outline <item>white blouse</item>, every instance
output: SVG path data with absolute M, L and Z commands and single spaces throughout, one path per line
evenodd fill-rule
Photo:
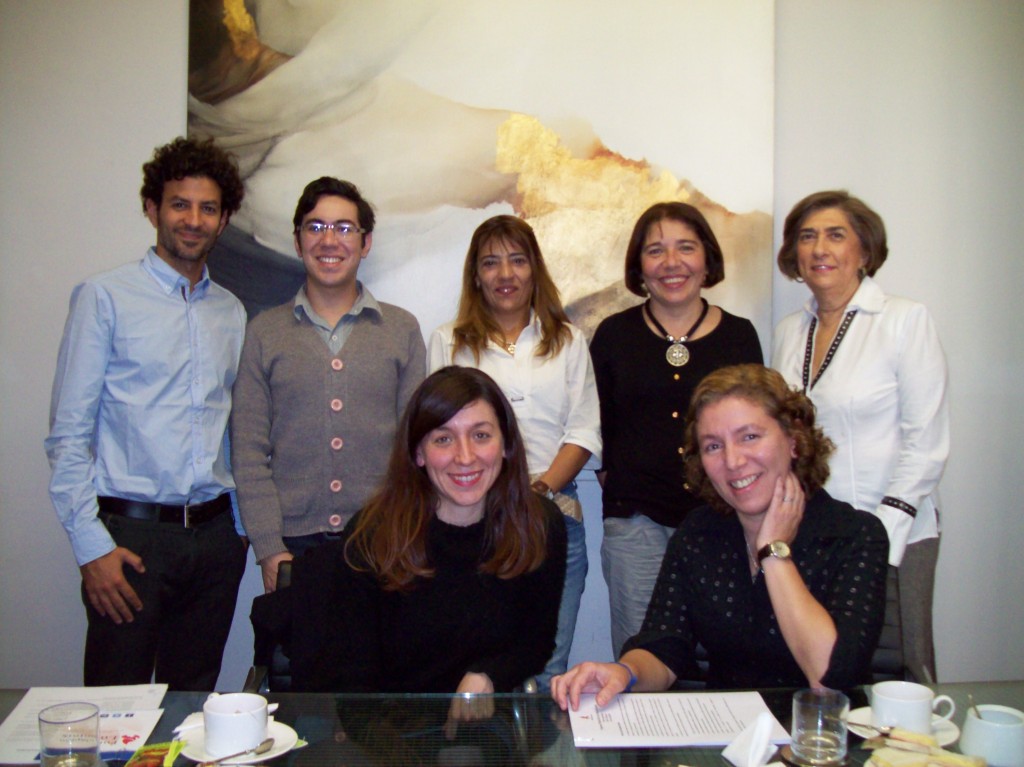
M 541 338 L 540 322 L 531 313 L 531 321 L 516 340 L 514 355 L 490 341 L 483 351 L 478 365 L 470 350 L 463 350 L 457 359 L 452 359 L 454 322 L 443 325 L 431 333 L 427 353 L 428 374 L 450 364 L 479 368 L 495 380 L 511 403 L 526 446 L 529 473 L 533 476 L 545 472 L 564 443 L 575 444 L 593 454 L 588 465 L 600 466 L 601 457 L 600 409 L 595 378 L 586 338 L 578 328 L 570 324 L 571 338 L 555 357 L 539 357 L 534 353 Z
M 802 310 L 785 317 L 774 330 L 772 364 L 790 384 L 805 389 L 816 406 L 819 424 L 838 447 L 830 462 L 831 475 L 825 489 L 833 496 L 858 508 L 873 511 L 885 525 L 890 541 L 889 563 L 898 567 L 907 544 L 939 536 L 937 489 L 949 451 L 949 422 L 946 359 L 930 316 L 924 305 L 904 298 L 887 296 L 876 282 L 866 276 L 846 309 L 856 312 L 832 354 L 827 356 L 817 382 L 803 380 L 811 377 L 809 360 L 814 348 L 808 345 L 808 330 L 816 319 L 817 302 L 811 297 Z

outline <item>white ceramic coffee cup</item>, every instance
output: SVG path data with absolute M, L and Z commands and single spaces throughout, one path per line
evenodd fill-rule
M 871 723 L 877 727 L 892 726 L 923 734 L 932 734 L 933 715 L 948 721 L 955 712 L 955 703 L 948 695 L 935 696 L 932 690 L 924 685 L 903 681 L 885 681 L 872 685 L 871 712 Z M 935 710 L 943 703 L 948 704 L 948 711 L 941 714 Z
M 980 719 L 976 715 L 973 707 L 968 709 L 959 748 L 965 754 L 984 757 L 991 767 L 1024 767 L 1024 712 L 1006 706 L 983 704 L 976 706 L 981 715 Z
M 203 708 L 204 730 L 204 750 L 211 757 L 221 757 L 255 747 L 266 738 L 269 711 L 277 708 L 276 704 L 269 706 L 267 700 L 259 695 L 248 693 L 230 693 L 224 694 L 212 693 L 205 702 Z

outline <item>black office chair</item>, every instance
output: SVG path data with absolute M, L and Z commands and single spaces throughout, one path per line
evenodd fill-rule
M 286 636 L 290 622 L 290 614 L 286 589 L 291 584 L 292 562 L 287 560 L 280 563 L 277 578 L 277 591 L 258 596 L 254 600 L 250 618 L 254 631 L 254 660 L 243 686 L 243 691 L 263 694 L 269 692 L 288 692 L 291 688 L 291 676 L 290 663 L 281 639 Z
M 915 676 L 906 666 L 904 659 L 899 587 L 896 568 L 889 567 L 887 571 L 885 616 L 882 630 L 877 648 L 873 656 L 871 665 L 873 682 L 892 680 L 914 680 Z

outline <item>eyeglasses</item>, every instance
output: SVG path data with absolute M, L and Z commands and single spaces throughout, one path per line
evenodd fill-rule
M 310 221 L 301 225 L 300 229 L 308 235 L 315 238 L 323 237 L 329 229 L 333 231 L 339 239 L 352 239 L 356 234 L 364 233 L 368 230 L 359 227 L 352 223 L 348 222 L 343 222 L 327 223 L 319 221 Z

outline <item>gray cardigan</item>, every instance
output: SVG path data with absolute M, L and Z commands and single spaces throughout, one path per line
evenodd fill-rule
M 248 326 L 233 396 L 231 457 L 242 521 L 258 561 L 286 550 L 282 538 L 324 532 L 339 532 L 383 479 L 398 422 L 409 399 L 425 375 L 425 347 L 417 320 L 408 312 L 391 304 L 379 303 L 380 312 L 365 306 L 338 356 L 332 354 L 307 317 L 291 302 L 259 314 Z

